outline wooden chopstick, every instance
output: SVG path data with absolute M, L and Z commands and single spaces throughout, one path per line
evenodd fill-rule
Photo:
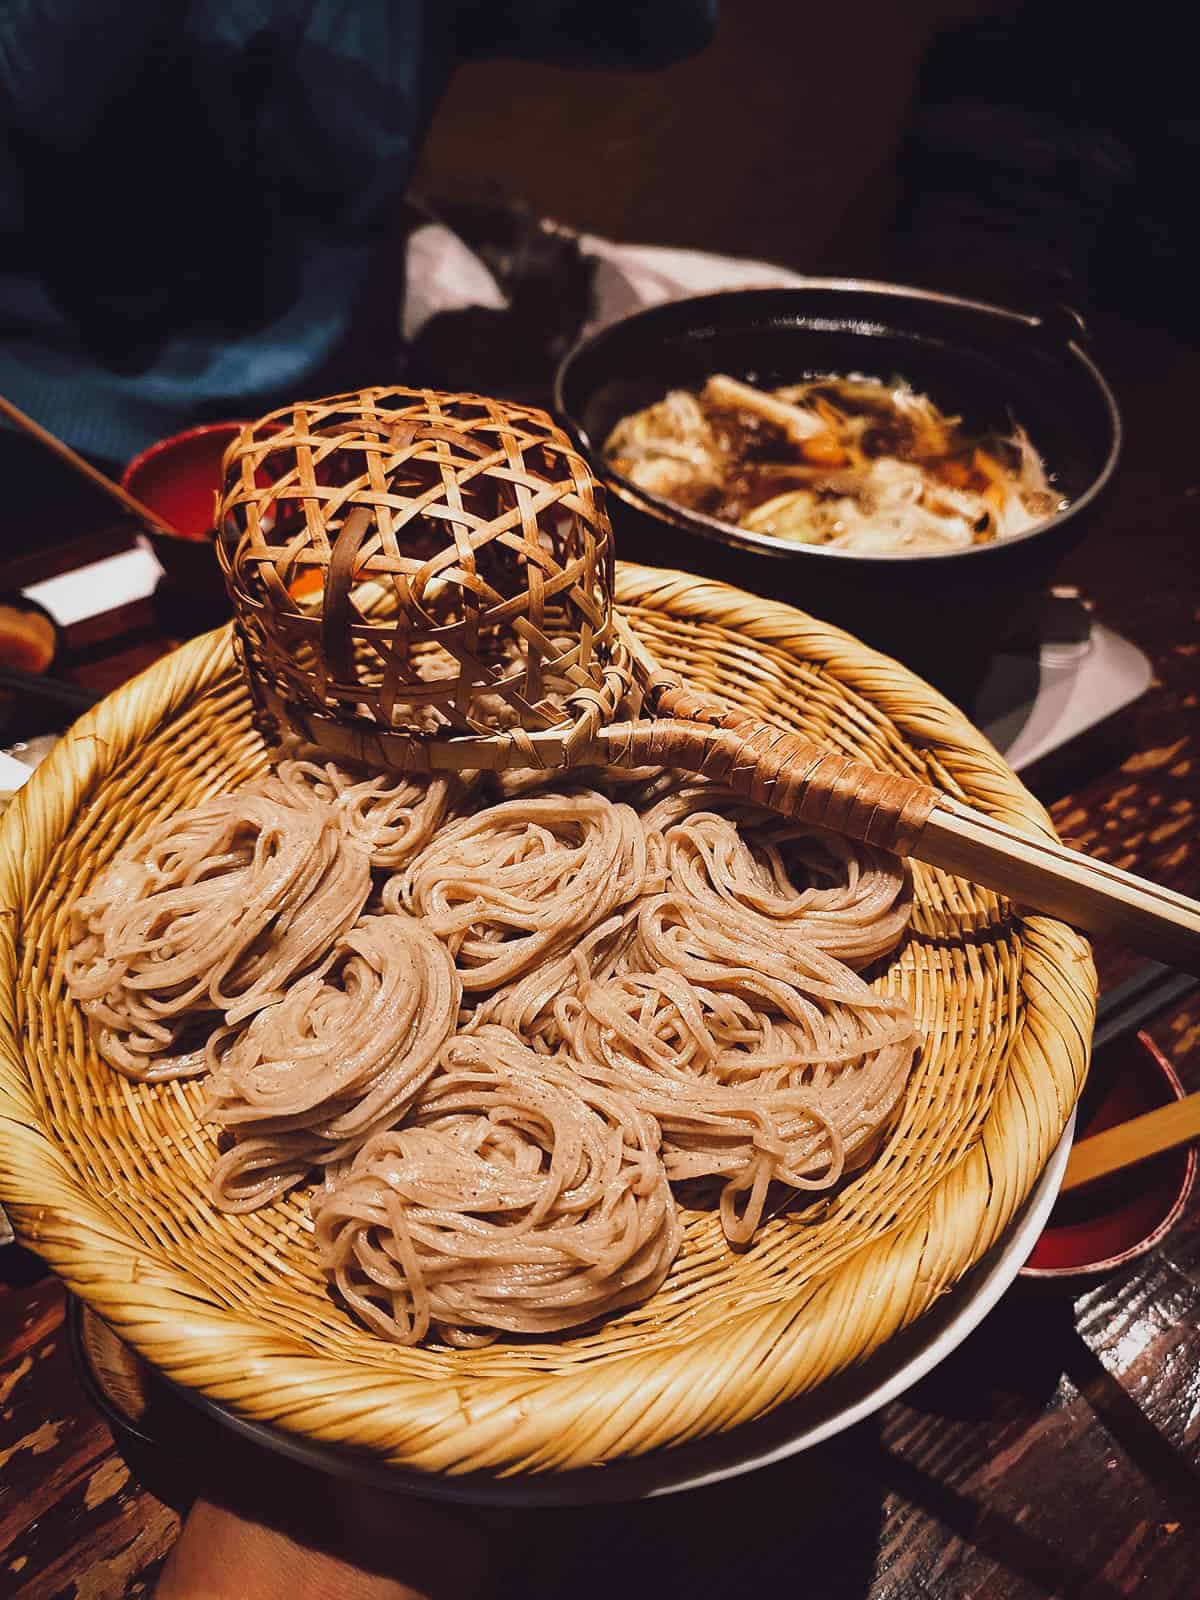
M 36 440 L 73 470 L 90 481 L 95 486 L 123 506 L 133 517 L 153 531 L 177 537 L 179 532 L 149 507 L 87 461 L 64 442 L 44 428 L 5 397 L 0 394 L 0 413 L 8 418 L 13 424 Z
M 1027 834 L 943 794 L 912 844 L 911 855 L 1006 895 L 1013 902 L 1060 919 L 1095 934 L 1121 940 L 1186 971 L 1200 975 L 1200 904 L 1177 892 L 1070 849 L 1053 840 Z
M 1144 964 L 1120 984 L 1103 992 L 1098 1002 L 1092 1043 L 1093 1065 L 1083 1103 L 1092 1098 L 1095 1089 L 1105 1092 L 1113 1074 L 1105 1070 L 1100 1056 L 1105 1047 L 1137 1031 L 1159 1013 L 1181 1002 L 1199 986 L 1196 977 L 1154 962 Z M 1114 1148 L 1125 1129 L 1134 1129 L 1144 1119 L 1138 1118 L 1078 1142 L 1069 1160 L 1062 1188 L 1073 1189 L 1126 1165 L 1124 1154 L 1114 1167 L 1106 1165 L 1091 1171 L 1092 1151 L 1097 1142 L 1111 1138 Z M 1140 1155 L 1129 1154 L 1130 1163 L 1144 1158 Z M 1163 1109 L 1171 1111 L 1179 1102 L 1173 1102 Z M 1144 1115 L 1157 1117 L 1157 1111 Z M 1146 1156 L 1156 1153 L 1148 1148 Z
M 1177 971 L 1156 962 L 1148 962 L 1119 985 L 1102 993 L 1097 1004 L 1095 1028 L 1092 1041 L 1093 1059 L 1109 1044 L 1141 1028 L 1158 1013 L 1180 1002 L 1195 989 L 1200 981 L 1192 974 Z
M 0 691 L 26 694 L 34 698 L 51 702 L 71 710 L 82 711 L 96 705 L 103 696 L 78 684 L 0 667 Z
M 1194 1093 L 1083 1140 L 1071 1150 L 1060 1192 L 1067 1192 L 1200 1137 L 1200 1094 Z

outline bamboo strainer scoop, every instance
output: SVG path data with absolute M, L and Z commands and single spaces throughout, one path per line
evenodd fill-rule
M 657 664 L 612 605 L 613 545 L 601 488 L 565 435 L 540 411 L 482 397 L 395 388 L 367 390 L 285 408 L 244 429 L 227 454 L 217 547 L 235 612 L 235 637 L 260 719 L 339 756 L 380 766 L 424 771 L 657 764 L 701 774 L 787 816 L 935 865 L 1087 930 L 1117 937 L 1188 971 L 1200 972 L 1200 904 L 1044 838 L 1022 833 L 916 780 L 880 772 L 704 697 Z

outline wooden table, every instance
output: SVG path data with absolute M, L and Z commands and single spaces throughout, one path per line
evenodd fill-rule
M 1149 1260 L 1073 1301 L 1014 1289 L 951 1359 L 903 1399 L 829 1445 L 749 1479 L 686 1496 L 600 1510 L 541 1513 L 513 1524 L 509 1557 L 497 1564 L 500 1595 L 736 1596 L 777 1590 L 818 1600 L 1031 1600 L 1044 1596 L 1180 1600 L 1200 1588 L 1200 1209 L 1197 1202 Z M 1065 835 L 1101 856 L 1195 895 L 1200 893 L 1196 814 L 1200 785 L 1200 529 L 1200 469 L 1192 466 L 1197 357 L 1145 329 L 1113 328 L 1099 342 L 1128 420 L 1128 451 L 1100 526 L 1063 573 L 1094 601 L 1097 614 L 1149 653 L 1157 676 L 1149 694 L 1088 746 L 1033 777 Z M 64 1294 L 33 1258 L 14 1248 L 0 1254 L 0 1587 L 21 1600 L 147 1594 L 178 1530 L 177 1513 L 137 1483 L 78 1384 L 64 1336 Z M 147 606 L 122 619 L 118 637 L 81 637 L 79 678 L 106 689 L 166 648 Z M 1163 1015 L 1150 1030 L 1190 1088 L 1200 1089 L 1200 1002 Z M 1103 983 L 1114 982 L 1135 964 L 1129 951 L 1098 949 Z M 0 571 L 0 588 L 27 580 L 47 565 L 45 556 Z

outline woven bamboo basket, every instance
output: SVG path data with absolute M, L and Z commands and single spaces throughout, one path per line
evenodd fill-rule
M 329 1293 L 310 1248 L 306 1195 L 296 1192 L 257 1214 L 218 1215 L 203 1197 L 215 1142 L 196 1114 L 202 1091 L 195 1083 L 132 1084 L 99 1062 L 60 975 L 72 903 L 133 829 L 256 774 L 267 761 L 228 629 L 184 646 L 82 718 L 15 800 L 0 837 L 0 1192 L 22 1237 L 132 1346 L 169 1376 L 248 1417 L 430 1474 L 553 1472 L 605 1463 L 737 1427 L 867 1356 L 944 1294 L 1004 1232 L 1058 1140 L 1082 1085 L 1094 1013 L 1095 978 L 1087 943 L 1054 919 L 1019 916 L 997 895 L 918 863 L 912 931 L 877 982 L 910 998 L 925 1040 L 898 1117 L 877 1158 L 831 1197 L 775 1215 L 745 1252 L 731 1252 L 712 1211 L 685 1212 L 686 1244 L 666 1284 L 650 1302 L 569 1337 L 501 1341 L 482 1350 L 389 1347 L 356 1325 Z M 897 774 L 919 777 L 1030 833 L 1053 836 L 1048 817 L 985 740 L 944 700 L 898 665 L 794 609 L 696 578 L 626 565 L 617 569 L 617 601 L 661 663 L 740 708 Z

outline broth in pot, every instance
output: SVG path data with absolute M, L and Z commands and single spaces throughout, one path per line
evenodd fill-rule
M 640 488 L 682 506 L 759 534 L 856 553 L 889 555 L 950 550 L 1014 537 L 1040 524 L 1067 506 L 1024 430 L 1014 423 L 1010 432 L 973 433 L 898 378 L 889 383 L 858 375 L 823 375 L 770 392 L 723 375 L 713 375 L 697 394 L 681 389 L 618 422 L 603 446 L 607 464 Z

